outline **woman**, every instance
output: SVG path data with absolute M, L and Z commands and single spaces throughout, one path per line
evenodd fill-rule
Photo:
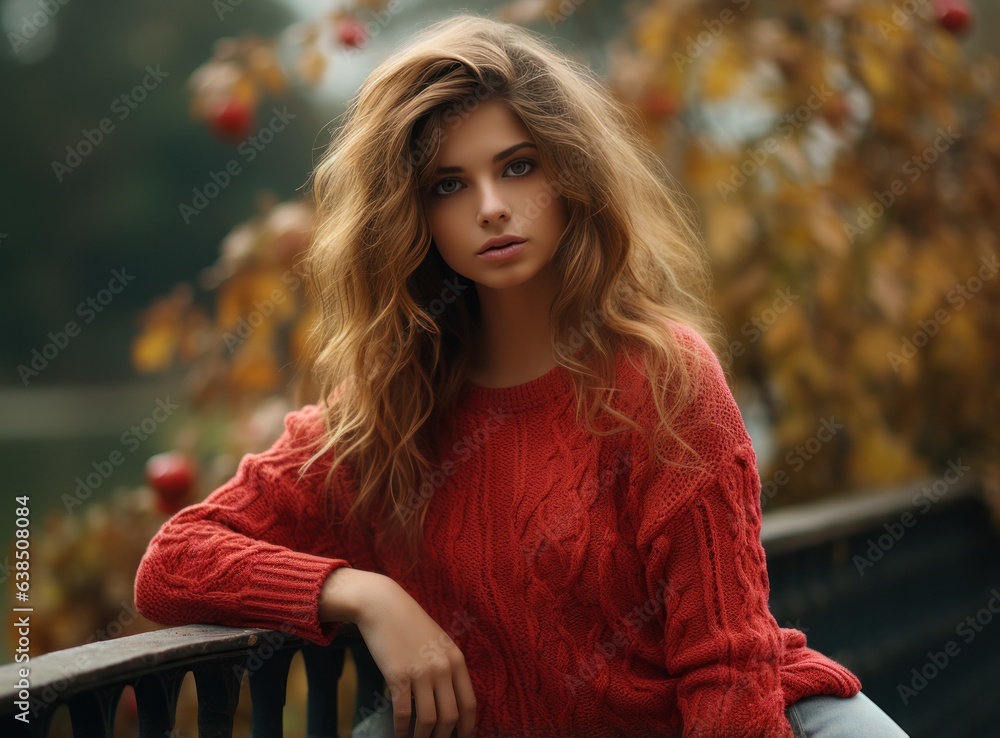
M 314 175 L 317 227 L 306 262 L 310 294 L 319 314 L 311 339 L 321 400 L 287 416 L 285 432 L 269 451 L 244 457 L 234 479 L 167 522 L 151 542 L 136 579 L 136 602 L 143 615 L 165 624 L 208 622 L 284 629 L 316 643 L 329 643 L 341 622 L 356 622 L 390 689 L 391 706 L 358 725 L 357 735 L 477 736 L 905 736 L 860 690 L 860 681 L 850 670 L 807 646 L 801 631 L 779 627 L 767 607 L 769 585 L 760 537 L 760 481 L 749 437 L 711 344 L 720 342 L 708 305 L 709 269 L 695 228 L 630 110 L 618 104 L 596 76 L 523 28 L 462 14 L 431 26 L 369 75 Z

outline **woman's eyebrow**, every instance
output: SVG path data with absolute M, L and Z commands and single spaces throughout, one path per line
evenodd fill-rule
M 527 147 L 538 148 L 535 144 L 525 141 L 516 144 L 500 152 L 493 157 L 492 162 L 496 163 L 522 148 Z M 445 167 L 438 167 L 435 174 L 456 173 L 464 171 L 462 167 L 456 166 L 449 166 Z

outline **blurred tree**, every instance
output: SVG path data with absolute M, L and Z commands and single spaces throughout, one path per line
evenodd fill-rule
M 186 1 L 168 5 L 107 0 L 97 4 L 58 4 L 58 12 L 41 25 L 37 2 L 7 2 L 3 19 L 6 43 L 0 63 L 0 95 L 13 106 L 0 123 L 5 148 L 0 193 L 0 291 L 18 310 L 17 319 L 0 321 L 0 384 L 22 387 L 130 379 L 127 343 L 120 338 L 132 332 L 134 311 L 212 261 L 215 255 L 204 244 L 217 244 L 233 223 L 246 218 L 255 194 L 262 186 L 286 193 L 303 184 L 312 166 L 312 138 L 325 122 L 301 88 L 290 88 L 280 100 L 296 118 L 253 162 L 207 130 L 191 124 L 187 79 L 220 38 L 241 28 L 268 35 L 288 26 L 294 17 L 283 3 L 240 3 L 221 16 L 211 3 Z M 183 218 L 179 208 L 234 159 L 244 170 L 195 217 Z M 76 321 L 81 333 L 36 376 L 19 372 L 50 340 L 47 333 L 63 331 L 69 321 Z M 85 304 L 107 286 L 115 268 L 135 277 L 111 303 L 94 311 Z
M 1000 365 L 1000 281 L 997 277 L 1000 215 L 998 64 L 994 56 L 971 57 L 960 41 L 975 21 L 966 2 L 905 3 L 848 0 L 754 3 L 745 0 L 635 3 L 632 26 L 613 54 L 612 85 L 643 113 L 646 129 L 703 215 L 705 236 L 715 268 L 717 304 L 731 331 L 730 358 L 741 387 L 761 393 L 772 424 L 775 453 L 761 466 L 765 502 L 780 505 L 865 486 L 895 483 L 942 471 L 959 457 L 996 492 L 1000 393 L 995 381 Z

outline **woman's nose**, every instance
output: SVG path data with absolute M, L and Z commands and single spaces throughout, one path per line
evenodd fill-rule
M 479 223 L 487 223 L 505 218 L 509 219 L 511 214 L 509 206 L 506 200 L 496 186 L 491 184 L 487 184 L 482 186 L 482 192 L 480 201 L 479 218 Z

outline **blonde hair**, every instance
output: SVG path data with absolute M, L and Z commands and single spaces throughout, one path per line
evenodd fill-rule
M 701 239 L 664 166 L 644 135 L 637 111 L 618 102 L 592 70 L 560 53 L 550 42 L 521 27 L 465 13 L 432 24 L 372 72 L 344 112 L 345 120 L 313 172 L 316 219 L 313 241 L 305 259 L 307 288 L 318 315 L 308 341 L 326 427 L 321 449 L 303 466 L 304 470 L 333 447 L 335 457 L 327 482 L 338 465 L 347 463 L 359 492 L 348 513 L 376 514 L 378 534 L 403 535 L 413 554 L 419 549 L 428 500 L 415 493 L 437 468 L 432 442 L 443 414 L 452 408 L 468 372 L 465 348 L 476 328 L 480 308 L 473 284 L 448 268 L 433 245 L 420 197 L 442 139 L 442 129 L 489 101 L 501 101 L 515 111 L 538 145 L 542 165 L 567 205 L 568 221 L 552 263 L 564 279 L 551 310 L 551 334 L 556 360 L 573 376 L 578 418 L 585 404 L 588 431 L 601 410 L 637 427 L 604 400 L 604 391 L 614 386 L 616 353 L 627 346 L 641 350 L 649 375 L 661 378 L 653 395 L 662 423 L 658 430 L 687 445 L 670 429 L 670 421 L 693 394 L 691 360 L 699 357 L 663 327 L 670 320 L 692 327 L 718 351 L 718 322 L 709 305 L 710 274 Z M 439 299 L 445 279 L 464 286 L 450 304 Z

